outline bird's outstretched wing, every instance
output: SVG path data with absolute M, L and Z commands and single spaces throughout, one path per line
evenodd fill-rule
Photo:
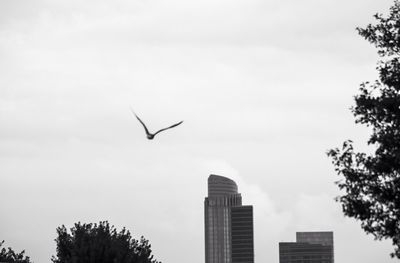
M 166 128 L 161 129 L 154 133 L 154 135 L 155 135 L 159 133 L 168 129 L 174 128 L 175 127 L 183 123 L 183 121 L 181 121 L 177 123 L 170 126 Z
M 142 125 L 144 128 L 147 135 L 150 134 L 146 126 L 143 121 L 139 118 L 133 110 L 131 107 L 131 111 L 137 119 Z

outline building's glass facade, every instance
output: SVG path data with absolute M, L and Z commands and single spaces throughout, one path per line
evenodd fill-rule
M 232 247 L 232 263 L 254 263 L 254 251 L 253 228 L 253 206 L 240 206 L 238 207 L 232 207 L 231 212 L 231 225 Z
M 298 242 L 316 244 L 328 245 L 333 247 L 333 232 L 329 231 L 321 231 L 319 232 L 296 232 L 296 242 Z
M 333 263 L 331 255 L 331 251 L 330 247 L 318 244 L 301 243 L 293 242 L 280 242 L 279 245 L 279 262 L 282 263 Z
M 234 181 L 228 178 L 216 175 L 210 175 L 208 179 L 208 197 L 206 197 L 204 202 L 205 210 L 205 257 L 206 263 L 232 263 L 232 241 L 232 209 L 238 207 L 242 207 L 242 200 L 236 184 Z

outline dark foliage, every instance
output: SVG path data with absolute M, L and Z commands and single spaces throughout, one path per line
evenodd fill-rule
M 77 223 L 71 228 L 69 233 L 64 225 L 57 228 L 57 232 L 58 236 L 55 240 L 57 244 L 57 257 L 52 257 L 52 262 L 57 263 L 160 263 L 154 260 L 151 254 L 151 246 L 148 241 L 143 237 L 139 240 L 133 239 L 129 231 L 124 228 L 118 232 L 114 226 L 110 226 L 108 222 L 105 221 L 98 224 L 85 224 Z
M 375 151 L 371 154 L 355 152 L 352 145 L 352 141 L 345 141 L 341 149 L 332 149 L 328 153 L 332 160 L 338 174 L 342 176 L 341 180 L 337 182 L 338 187 L 343 190 L 344 194 L 336 199 L 341 203 L 345 215 L 360 220 L 362 228 L 368 233 L 373 234 L 377 240 L 391 239 L 394 246 L 394 252 L 390 256 L 400 258 L 400 55 L 400 2 L 396 0 L 391 8 L 388 18 L 378 14 L 374 16 L 377 21 L 375 25 L 368 25 L 365 29 L 358 28 L 358 33 L 375 46 L 381 59 L 378 63 L 377 68 L 379 75 L 379 79 L 372 83 L 366 82 L 360 85 L 360 92 L 355 98 L 355 106 L 352 110 L 357 122 L 372 128 L 372 133 L 368 141 Z
M 19 252 L 21 253 L 15 253 L 9 246 L 7 249 L 3 247 L 4 241 L 3 241 L 1 242 L 0 243 L 0 262 L 15 263 L 31 263 L 30 258 L 24 255 L 25 251 Z

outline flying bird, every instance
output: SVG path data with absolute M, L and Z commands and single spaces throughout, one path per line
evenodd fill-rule
M 151 140 L 154 139 L 155 135 L 156 135 L 161 132 L 175 127 L 183 123 L 183 121 L 181 121 L 168 127 L 161 129 L 154 133 L 150 133 L 148 129 L 142 120 L 137 116 L 135 112 L 131 109 L 132 112 L 137 119 L 142 125 L 143 126 L 146 133 L 147 139 Z

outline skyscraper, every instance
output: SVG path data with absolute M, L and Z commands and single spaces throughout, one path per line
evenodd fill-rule
M 296 242 L 279 242 L 279 253 L 280 263 L 334 263 L 334 255 L 333 236 L 333 232 L 296 232 Z
M 208 179 L 208 195 L 205 199 L 204 203 L 205 209 L 205 251 L 206 263 L 254 263 L 253 226 L 253 210 L 252 206 L 242 206 L 242 199 L 235 182 L 228 178 L 216 175 L 210 175 Z

